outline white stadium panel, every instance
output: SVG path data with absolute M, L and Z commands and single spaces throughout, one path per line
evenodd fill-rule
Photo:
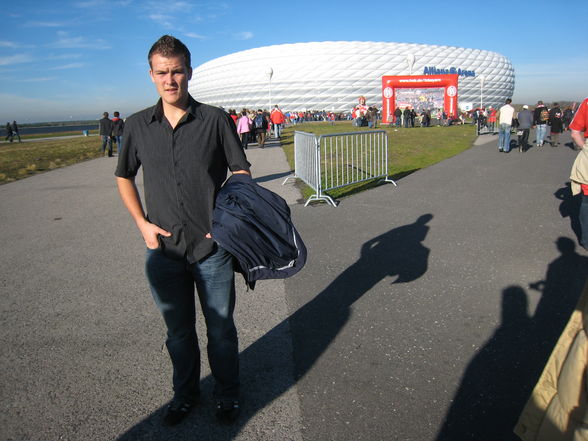
M 285 111 L 323 110 L 339 112 L 348 112 L 355 106 L 360 95 L 365 95 L 368 105 L 381 106 L 381 77 L 385 75 L 409 75 L 409 58 L 414 60 L 412 67 L 412 75 L 422 75 L 433 70 L 455 69 L 469 72 L 459 77 L 458 101 L 479 105 L 481 98 L 484 106 L 501 106 L 506 98 L 511 98 L 514 90 L 514 70 L 510 61 L 498 53 L 476 49 L 431 45 L 381 42 L 350 42 L 339 41 L 286 44 L 262 47 L 238 52 L 211 60 L 197 67 L 189 84 L 190 93 L 197 100 L 208 104 L 230 108 L 269 109 L 271 96 L 271 106 L 277 104 Z M 268 73 L 271 69 L 273 73 L 270 80 Z M 480 80 L 483 75 L 483 89 Z

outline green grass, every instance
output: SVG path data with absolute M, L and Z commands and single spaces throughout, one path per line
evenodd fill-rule
M 392 179 L 397 180 L 415 171 L 429 166 L 460 153 L 472 146 L 476 136 L 476 129 L 471 125 L 458 125 L 460 126 L 422 128 L 418 127 L 409 129 L 401 128 L 377 127 L 386 131 L 388 136 L 388 173 Z M 348 132 L 358 132 L 370 130 L 365 127 L 361 128 L 353 127 L 350 122 L 338 122 L 333 125 L 329 123 L 307 123 L 289 127 L 284 130 L 282 138 L 282 145 L 291 168 L 294 169 L 294 130 L 302 131 L 318 135 Z M 333 198 L 339 198 L 347 196 L 377 185 L 382 185 L 379 179 L 336 189 L 326 193 Z M 314 191 L 299 180 L 302 195 L 306 199 L 314 194 Z
M 9 182 L 43 172 L 101 156 L 101 142 L 99 137 L 79 137 L 67 139 L 49 140 L 19 143 L 17 142 L 0 144 L 0 184 Z
M 81 131 L 77 130 L 75 131 L 58 132 L 52 133 L 45 133 L 33 134 L 21 135 L 21 140 L 26 140 L 44 138 L 52 138 L 56 137 L 80 135 Z M 90 130 L 89 133 L 91 135 L 97 135 L 99 130 Z

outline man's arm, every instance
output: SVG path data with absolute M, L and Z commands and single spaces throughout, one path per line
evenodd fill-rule
M 583 148 L 586 141 L 586 140 L 583 135 L 583 132 L 576 130 L 571 129 L 571 136 L 576 145 L 581 149 Z
M 171 237 L 171 233 L 163 229 L 158 226 L 147 221 L 145 217 L 145 214 L 135 182 L 133 178 L 125 178 L 117 177 L 117 184 L 122 201 L 134 220 L 143 237 L 147 247 L 151 249 L 155 249 L 159 247 L 158 235 L 167 237 Z

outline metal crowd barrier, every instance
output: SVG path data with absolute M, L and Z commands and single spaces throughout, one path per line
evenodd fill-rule
M 394 181 L 388 177 L 388 140 L 386 131 L 379 130 L 323 135 L 318 137 L 310 133 L 295 131 L 295 168 L 294 175 L 287 178 L 284 182 L 293 177 L 301 179 L 316 192 L 306 201 L 305 206 L 314 200 L 322 200 L 336 207 L 335 201 L 325 193 L 330 190 L 379 178 L 397 185 Z

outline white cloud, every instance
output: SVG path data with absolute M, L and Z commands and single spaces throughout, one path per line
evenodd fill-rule
M 58 54 L 60 55 L 54 54 L 49 54 L 47 57 L 48 60 L 64 60 L 81 58 L 83 55 L 80 53 L 67 53 L 65 54 Z
M 66 24 L 62 22 L 39 21 L 38 21 L 26 21 L 23 26 L 26 27 L 62 27 L 66 26 Z
M 33 58 L 28 54 L 18 54 L 16 55 L 0 57 L 0 66 L 1 66 L 26 63 L 34 61 L 33 60 Z
M 152 6 L 158 7 L 163 9 L 167 11 L 172 11 L 185 12 L 191 10 L 194 5 L 190 3 L 185 1 L 171 1 L 167 2 L 150 2 Z
M 91 8 L 99 6 L 105 5 L 108 3 L 104 0 L 87 0 L 89 1 L 85 1 L 75 2 L 74 1 L 73 6 L 79 8 Z
M 235 38 L 241 40 L 248 40 L 253 38 L 254 36 L 254 34 L 252 32 L 248 31 L 243 31 L 245 32 L 240 32 L 234 35 Z
M 10 41 L 1 41 L 0 39 L 0 47 L 7 48 L 17 48 L 21 47 L 18 43 Z
M 12 81 L 17 82 L 42 82 L 53 81 L 57 79 L 54 77 L 38 77 L 36 78 L 24 78 L 12 79 Z
M 5 81 L 9 81 L 15 83 L 43 83 L 47 81 L 52 81 L 57 79 L 58 78 L 52 77 L 48 77 L 24 78 L 18 77 L 20 78 L 8 77 L 0 77 L 0 80 Z
M 85 37 L 80 36 L 76 37 L 69 36 L 68 32 L 60 31 L 56 34 L 58 35 L 58 40 L 52 43 L 48 44 L 49 47 L 65 49 L 72 48 L 84 48 L 100 50 L 105 49 L 110 49 L 111 46 L 103 39 L 96 39 L 92 41 L 88 41 Z
M 169 15 L 157 13 L 149 14 L 149 18 L 165 28 L 170 28 L 174 27 L 173 22 L 175 19 L 174 17 Z
M 190 32 L 185 32 L 184 35 L 191 38 L 200 39 L 202 40 L 208 38 L 204 36 L 196 33 Z
M 60 70 L 75 69 L 84 67 L 86 65 L 83 63 L 71 63 L 69 64 L 47 68 L 47 70 Z

